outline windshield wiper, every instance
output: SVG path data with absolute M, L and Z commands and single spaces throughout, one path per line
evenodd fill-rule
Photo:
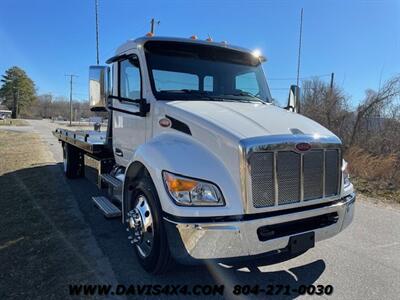
M 196 99 L 203 100 L 220 101 L 224 101 L 224 99 L 222 98 L 217 98 L 211 95 L 210 96 L 210 92 L 201 91 L 197 90 L 185 89 L 180 89 L 178 90 L 162 90 L 158 91 L 161 93 L 180 94 L 195 95 L 193 96 L 199 97 Z M 195 99 L 186 99 L 189 100 L 197 100 Z
M 235 100 L 241 101 L 244 102 L 252 102 L 256 101 L 264 103 L 266 102 L 252 94 L 247 92 L 241 91 L 241 92 L 229 94 L 224 94 L 221 96 L 226 96 L 243 97 L 249 97 L 252 99 L 244 99 L 240 98 L 240 99 L 235 98 L 235 99 L 230 98 L 230 99 Z
M 176 90 L 160 90 L 159 93 L 178 94 L 182 94 L 193 95 L 199 98 L 196 99 L 202 100 L 221 101 L 221 102 L 225 101 L 234 102 L 244 102 L 249 103 L 257 101 L 260 102 L 265 103 L 263 100 L 249 93 L 243 91 L 239 93 L 213 95 L 209 92 L 189 89 L 178 89 Z M 231 97 L 249 97 L 252 99 L 234 98 Z M 195 99 L 186 99 L 189 100 L 197 100 Z

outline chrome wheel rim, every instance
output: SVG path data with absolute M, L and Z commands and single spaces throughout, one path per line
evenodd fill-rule
M 140 195 L 137 199 L 135 207 L 127 213 L 127 220 L 128 230 L 130 234 L 129 238 L 136 247 L 141 256 L 146 257 L 150 255 L 153 245 L 154 239 L 154 235 L 153 220 L 149 204 L 147 199 L 144 195 Z

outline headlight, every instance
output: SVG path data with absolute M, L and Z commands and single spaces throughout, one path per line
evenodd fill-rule
M 164 171 L 163 172 L 163 177 L 166 188 L 171 197 L 177 205 L 190 206 L 221 206 L 225 205 L 225 203 L 222 194 L 217 186 L 211 183 L 191 178 L 184 177 L 180 176 Z
M 343 158 L 342 170 L 344 186 L 345 188 L 349 186 L 351 184 L 350 180 L 350 176 L 348 170 L 348 164 Z

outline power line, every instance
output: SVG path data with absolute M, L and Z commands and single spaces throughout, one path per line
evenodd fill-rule
M 309 76 L 299 77 L 299 79 L 303 80 L 304 79 L 310 79 L 320 77 L 326 77 L 331 76 L 331 73 L 328 74 L 312 75 Z M 289 77 L 285 78 L 267 78 L 269 82 L 270 81 L 283 81 L 296 80 L 297 78 L 298 77 Z

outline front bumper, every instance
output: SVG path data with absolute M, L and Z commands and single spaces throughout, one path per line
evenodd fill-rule
M 288 245 L 290 236 L 309 231 L 315 232 L 315 242 L 330 238 L 334 236 L 347 227 L 352 221 L 354 213 L 355 194 L 353 193 L 327 206 L 313 209 L 298 211 L 291 213 L 274 216 L 241 221 L 217 221 L 197 222 L 181 222 L 174 220 L 168 216 L 164 217 L 164 221 L 171 253 L 176 260 L 182 263 L 190 263 L 194 260 L 218 259 L 242 257 L 262 254 L 278 250 L 285 249 Z M 298 220 L 303 220 L 327 214 L 336 214 L 336 219 L 334 223 L 311 230 L 300 231 L 292 234 L 271 239 L 265 241 L 261 241 L 257 231 L 261 227 L 271 225 L 275 228 L 279 228 L 279 224 L 294 224 Z

